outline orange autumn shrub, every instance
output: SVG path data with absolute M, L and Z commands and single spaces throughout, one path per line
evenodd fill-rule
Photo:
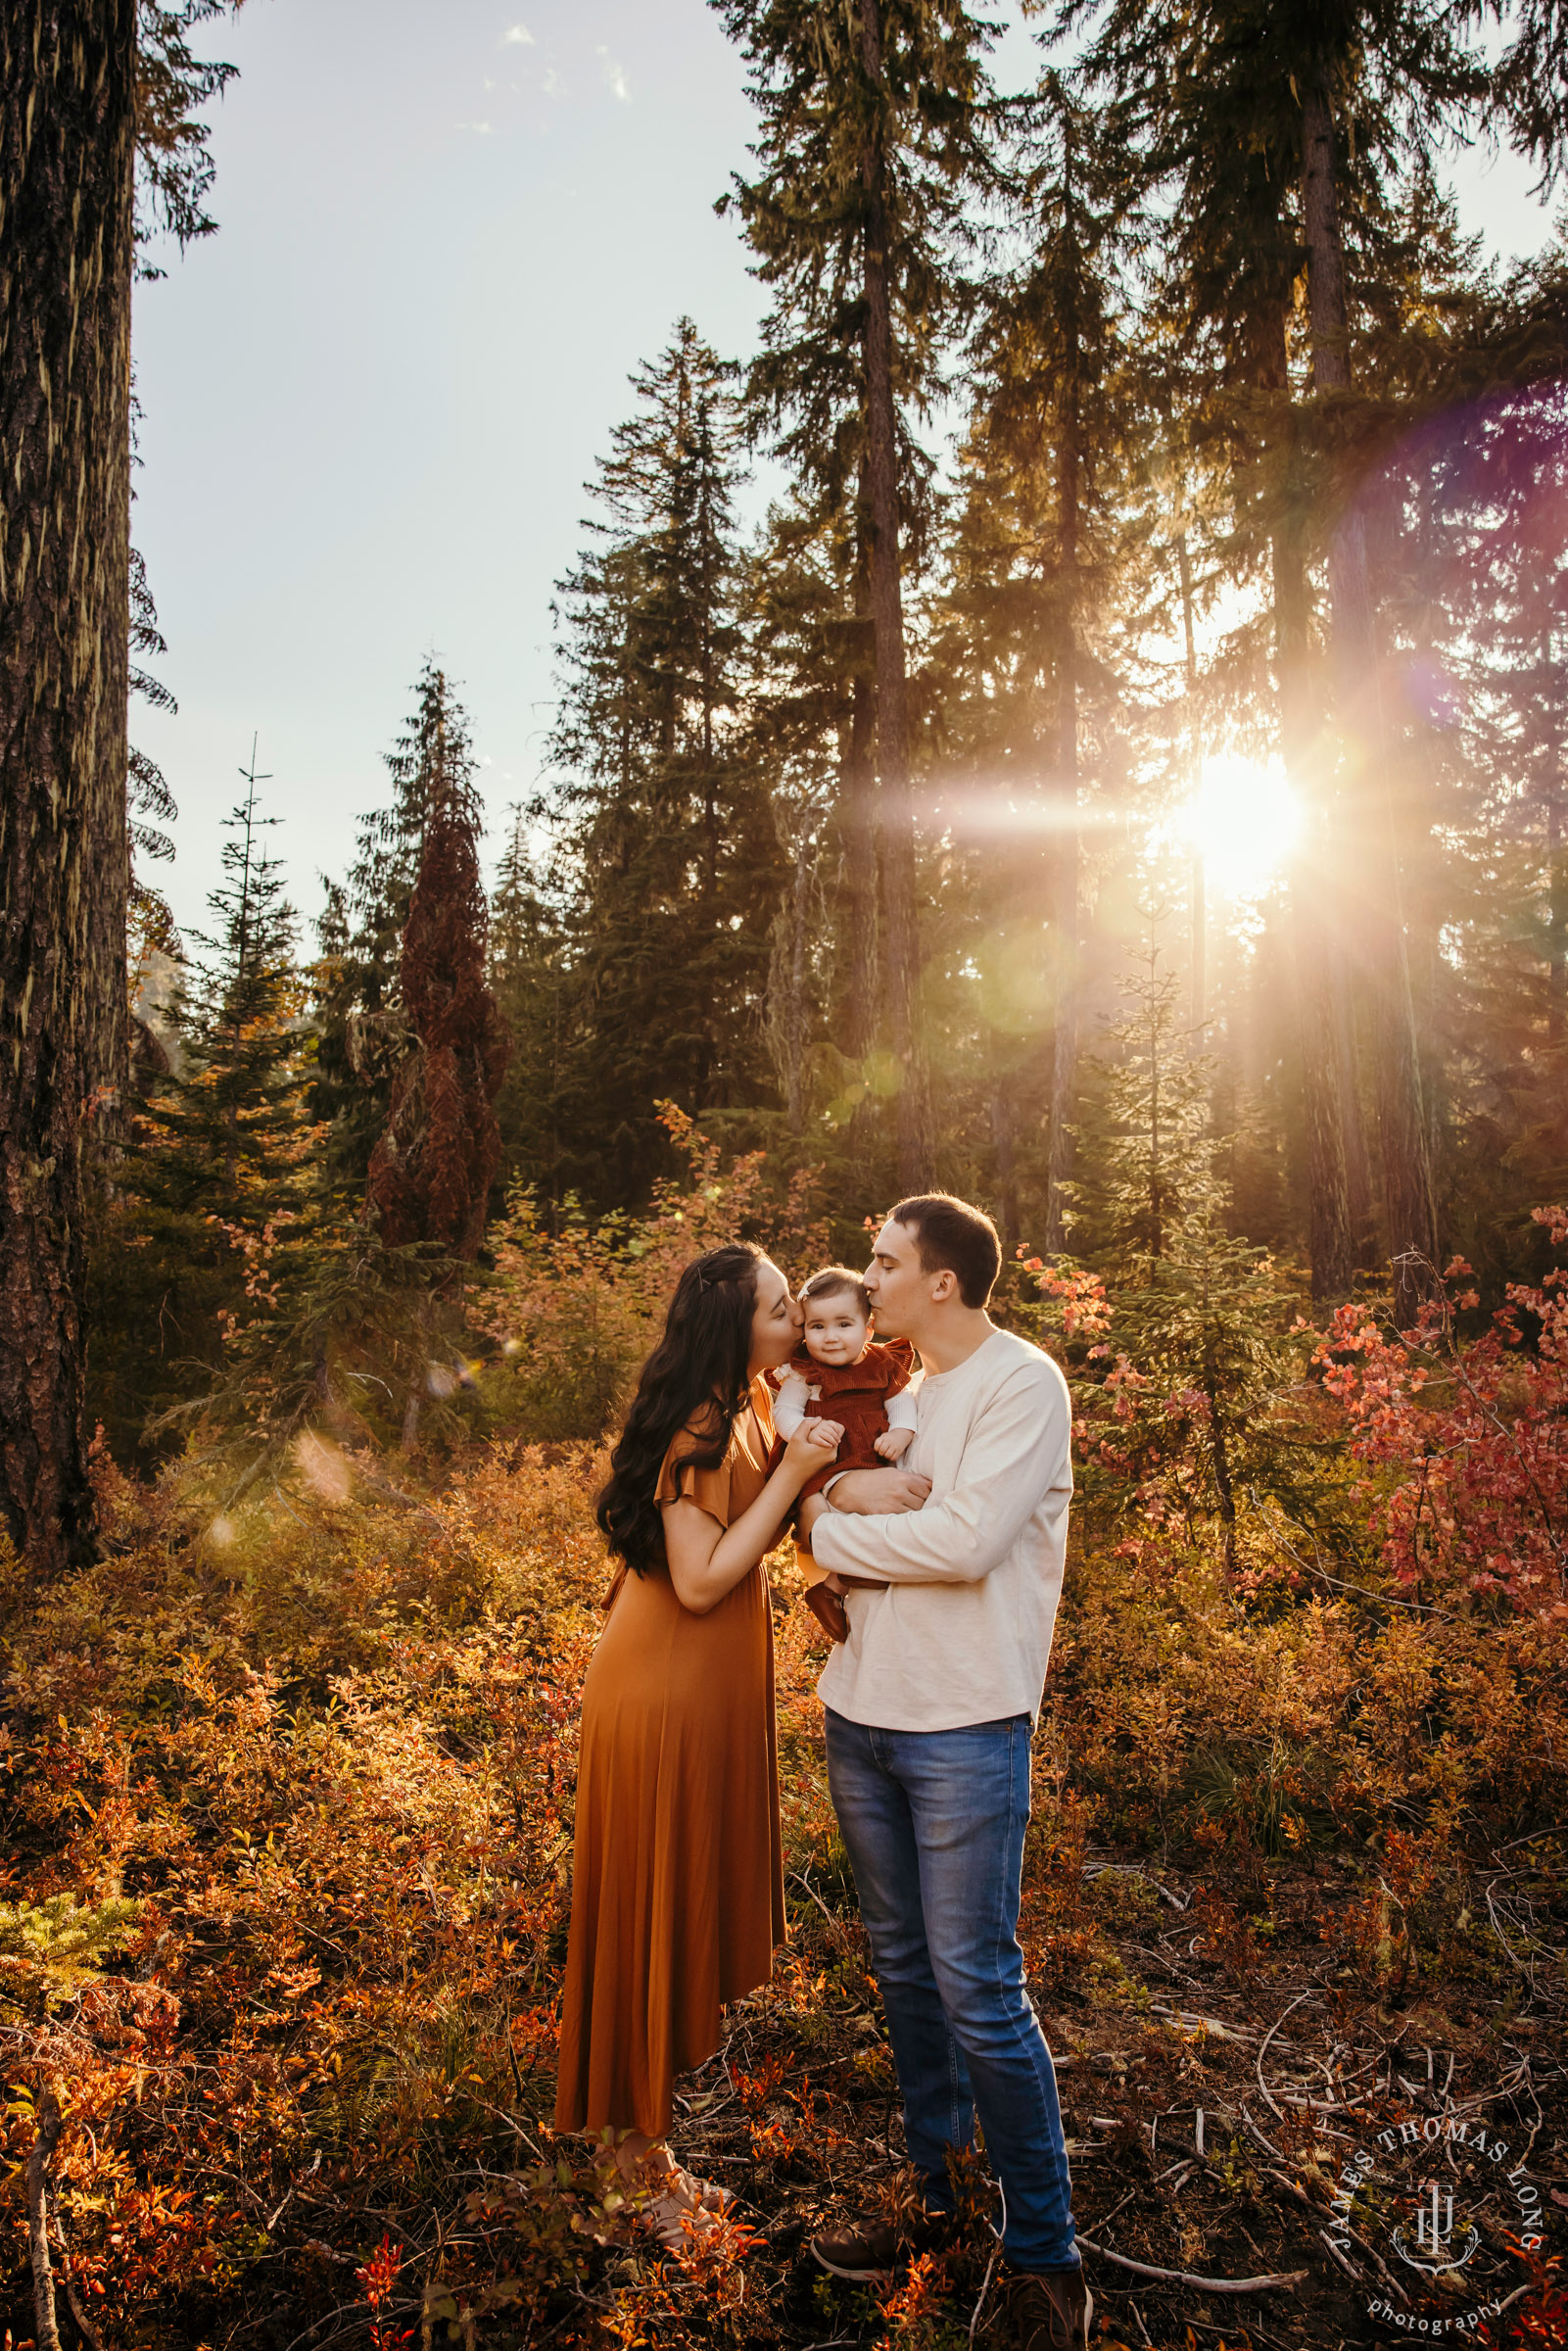
M 28 2276 L 23 2168 L 44 2095 L 60 2096 L 67 2122 L 54 2167 L 62 2268 L 108 2351 L 219 2341 L 280 2295 L 312 2320 L 358 2307 L 362 2337 L 645 2341 L 743 2339 L 750 2320 L 744 2236 L 664 2270 L 621 2256 L 625 2230 L 586 2153 L 546 2137 L 569 1891 L 577 1705 L 608 1573 L 592 1513 L 604 1453 L 552 1427 L 585 1316 L 621 1334 L 605 1356 L 630 1367 L 685 1253 L 750 1224 L 796 1273 L 826 1251 L 804 1211 L 700 1148 L 641 1223 L 551 1236 L 527 1219 L 507 1224 L 480 1310 L 517 1348 L 489 1378 L 502 1435 L 418 1468 L 322 1427 L 238 1499 L 195 1457 L 146 1488 L 98 1460 L 106 1559 L 38 1599 L 5 1583 L 0 1790 L 8 1874 L 0 1888 L 0 2042 L 8 2058 L 0 2229 L 18 2297 Z M 1565 1632 L 1552 1610 L 1423 1566 L 1414 1585 L 1373 1540 L 1342 1555 L 1314 1542 L 1267 1491 L 1239 1493 L 1228 1558 L 1204 1509 L 1153 1511 L 1107 1488 L 1079 1510 L 1040 1737 L 1022 1919 L 1032 1982 L 1055 1999 L 1133 1992 L 1109 1926 L 1167 1911 L 1159 1863 L 1188 1870 L 1192 1939 L 1241 1982 L 1266 1963 L 1284 1876 L 1325 1863 L 1321 1935 L 1332 1982 L 1397 1998 L 1437 1978 L 1525 1966 L 1527 1919 L 1490 1923 L 1465 1887 L 1472 1855 L 1568 1813 Z M 749 2127 L 755 2177 L 782 2199 L 813 2161 L 846 2178 L 855 2160 L 821 2087 L 831 2019 L 854 2019 L 845 2066 L 890 2107 L 894 2090 L 845 1854 L 823 1777 L 815 1632 L 798 1606 L 777 1623 L 781 1785 L 790 1899 L 810 1927 L 779 1958 L 767 2015 L 789 2041 L 736 2049 L 734 2096 Z M 929 2270 L 901 2286 L 880 2315 L 888 2343 L 942 2339 L 942 2283 Z M 1324 1472 L 1383 1510 L 1438 1454 L 1365 1459 Z M 1483 1521 L 1476 1449 L 1441 1455 L 1458 1546 Z M 1547 1392 L 1515 1348 L 1487 1392 L 1493 1413 Z M 1412 1386 L 1399 1413 L 1449 1410 Z M 782 1597 L 797 1579 L 787 1551 L 772 1562 Z M 1071 1301 L 1092 1325 L 1104 1310 L 1087 1287 Z
M 1561 1817 L 1568 1791 L 1568 1648 L 1559 1629 L 1531 1618 L 1422 1612 L 1381 1603 L 1377 1591 L 1306 1590 L 1282 1602 L 1276 1585 L 1242 1593 L 1217 1557 L 1190 1551 L 1166 1533 L 1136 1541 L 1074 1548 L 1047 1695 L 1049 1723 L 1069 1756 L 1072 1788 L 1093 1801 L 1102 1835 L 1136 1843 L 1181 1842 L 1204 1819 L 1220 1824 L 1228 1838 L 1275 1858 L 1367 1834 L 1379 1823 L 1416 1815 L 1447 1830 L 1462 1821 L 1514 1830 Z
M 22 1919 L 12 1965 L 0 1966 L 0 2033 L 15 2092 L 3 2125 L 9 2180 L 2 2201 L 15 2274 L 26 2274 L 22 2175 L 38 2096 L 54 2087 L 68 2116 L 53 2171 L 70 2277 L 111 2344 L 196 2338 L 264 2255 L 335 2283 L 344 2257 L 369 2263 L 384 2232 L 370 2209 L 493 2145 L 498 2112 L 527 2128 L 547 2110 L 569 1856 L 577 1694 L 594 1634 L 605 1571 L 589 1511 L 601 1464 L 586 1452 L 556 1463 L 485 1452 L 414 1511 L 295 1494 L 246 1511 L 216 1546 L 174 1475 L 156 1496 L 121 1487 L 105 1497 L 118 1547 L 112 1558 L 11 1618 L 5 1685 L 7 1903 Z M 492 2290 L 519 2233 L 508 2222 L 491 2265 L 449 2261 L 446 2285 L 469 2299 Z M 537 2234 L 542 2302 L 573 2275 L 549 2228 Z
M 663 1104 L 659 1115 L 684 1165 L 679 1175 L 657 1180 L 645 1214 L 615 1213 L 592 1221 L 572 1198 L 547 1215 L 525 1186 L 514 1190 L 490 1238 L 495 1275 L 473 1300 L 476 1321 L 500 1348 L 507 1369 L 498 1400 L 504 1415 L 543 1439 L 597 1437 L 608 1428 L 656 1334 L 681 1271 L 694 1256 L 726 1242 L 748 1237 L 775 1254 L 790 1278 L 800 1280 L 828 1256 L 828 1226 L 811 1209 L 815 1170 L 797 1169 L 782 1198 L 769 1187 L 766 1154 L 752 1151 L 723 1169 L 721 1147 L 674 1104 Z
M 1441 1597 L 1499 1595 L 1509 1607 L 1559 1623 L 1568 1618 L 1568 1264 L 1550 1268 L 1537 1284 L 1512 1283 L 1484 1335 L 1466 1342 L 1457 1334 L 1460 1316 L 1478 1306 L 1467 1263 L 1454 1260 L 1410 1332 L 1391 1333 L 1354 1305 L 1339 1310 L 1319 1351 L 1325 1387 L 1347 1413 L 1356 1458 L 1371 1472 L 1363 1496 L 1387 1564 L 1402 1588 Z M 1568 1253 L 1568 1210 L 1545 1206 L 1533 1216 L 1553 1254 Z

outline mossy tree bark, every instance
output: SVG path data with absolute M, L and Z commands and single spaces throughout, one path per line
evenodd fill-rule
M 84 1336 L 81 1322 L 83 1157 L 94 1120 L 110 1111 L 121 1081 L 125 1046 L 126 697 L 128 656 L 129 319 L 133 226 L 135 0 L 13 0 L 0 15 L 0 1501 L 9 1534 L 33 1573 L 46 1576 L 91 1557 L 96 1536 L 83 1423 Z

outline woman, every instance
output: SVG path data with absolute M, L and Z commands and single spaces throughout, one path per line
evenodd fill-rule
M 644 1367 L 596 1514 L 620 1565 L 583 1693 L 572 1913 L 564 1986 L 555 2130 L 613 2132 L 622 2172 L 648 2192 L 647 2218 L 673 2243 L 726 2199 L 676 2167 L 667 2145 L 673 2075 L 703 2064 L 720 2044 L 722 2007 L 766 1982 L 784 1924 L 776 1755 L 771 1613 L 762 1563 L 801 1488 L 837 1447 L 833 1422 L 806 1420 L 769 1476 L 773 1424 L 763 1372 L 789 1360 L 804 1323 L 781 1271 L 749 1244 L 712 1250 L 683 1272 L 661 1337 Z

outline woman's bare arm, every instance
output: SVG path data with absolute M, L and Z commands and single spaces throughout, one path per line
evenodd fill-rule
M 842 1432 L 837 1423 L 808 1418 L 788 1441 L 784 1457 L 756 1500 L 730 1527 L 724 1528 L 695 1503 L 685 1498 L 661 1505 L 667 1560 L 676 1595 L 686 1608 L 696 1615 L 706 1613 L 728 1595 L 773 1547 L 790 1506 L 809 1477 L 835 1454 Z

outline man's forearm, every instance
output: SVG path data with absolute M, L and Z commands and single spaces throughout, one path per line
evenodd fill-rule
M 1050 1492 L 1070 1490 L 1069 1418 L 1065 1403 L 1030 1384 L 998 1398 L 965 1452 L 958 1483 L 939 1499 L 910 1512 L 851 1516 L 836 1509 L 818 1523 L 812 1546 L 819 1563 L 831 1570 L 870 1575 L 891 1583 L 974 1583 L 981 1580 L 1007 1559 L 1026 1522 Z

